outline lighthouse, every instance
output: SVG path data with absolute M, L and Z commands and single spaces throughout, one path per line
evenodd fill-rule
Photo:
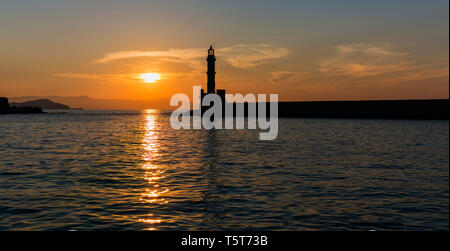
M 210 94 L 214 94 L 216 93 L 215 88 L 215 74 L 216 76 L 215 65 L 216 59 L 215 55 L 215 51 L 211 45 L 208 51 L 207 62 L 207 93 Z
M 217 95 L 220 97 L 223 105 L 225 102 L 226 91 L 222 89 L 220 89 L 216 90 L 216 86 L 215 79 L 216 71 L 215 66 L 216 60 L 215 51 L 212 44 L 208 50 L 208 54 L 206 59 L 207 61 L 207 92 L 205 93 L 204 89 L 201 89 L 200 98 L 200 104 L 203 102 L 201 102 L 206 95 L 212 94 Z

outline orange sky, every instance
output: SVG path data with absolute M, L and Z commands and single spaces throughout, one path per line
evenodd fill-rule
M 331 1 L 327 3 L 287 1 L 282 4 L 272 1 L 246 1 L 222 3 L 218 1 L 116 1 L 112 3 L 103 1 L 45 1 L 29 1 L 8 1 L 0 3 L 0 18 L 2 39 L 0 45 L 0 96 L 76 96 L 87 95 L 94 98 L 149 100 L 168 99 L 175 93 L 191 94 L 193 84 L 206 86 L 206 54 L 210 43 L 215 43 L 217 58 L 217 88 L 226 89 L 228 93 L 279 93 L 279 100 L 350 100 L 373 99 L 424 99 L 449 97 L 449 52 L 448 1 L 380 1 L 376 3 L 350 1 L 346 6 Z M 144 73 L 158 73 L 161 79 L 148 83 L 139 77 Z

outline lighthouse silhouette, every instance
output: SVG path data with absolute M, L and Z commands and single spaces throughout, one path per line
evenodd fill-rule
M 208 94 L 217 94 L 221 99 L 223 105 L 225 102 L 225 97 L 226 91 L 222 89 L 218 89 L 216 93 L 216 83 L 215 79 L 216 73 L 216 69 L 215 65 L 216 61 L 215 50 L 212 45 L 211 45 L 209 49 L 208 50 L 208 55 L 206 59 L 207 61 L 207 92 L 206 94 L 202 88 L 201 93 L 201 98 L 203 101 L 203 97 Z
M 207 92 L 208 94 L 215 93 L 215 74 L 216 76 L 215 65 L 216 59 L 215 54 L 215 50 L 214 50 L 212 45 L 211 45 L 209 51 L 208 49 L 207 64 Z

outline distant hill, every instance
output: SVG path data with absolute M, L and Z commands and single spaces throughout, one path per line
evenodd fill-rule
M 71 107 L 77 108 L 81 108 L 91 110 L 129 110 L 152 109 L 166 109 L 170 108 L 168 99 L 144 100 L 111 99 L 103 99 L 93 98 L 86 96 L 74 96 L 70 97 L 54 96 L 23 96 L 21 97 L 11 97 L 9 102 L 15 102 L 20 103 L 33 100 L 42 99 L 49 99 L 55 102 L 65 104 Z
M 50 99 L 37 99 L 39 100 L 25 101 L 27 102 L 17 103 L 12 103 L 11 106 L 20 107 L 39 107 L 43 109 L 55 109 L 62 110 L 71 109 L 69 106 L 51 101 Z

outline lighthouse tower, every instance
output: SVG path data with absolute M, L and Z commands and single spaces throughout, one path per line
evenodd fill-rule
M 222 102 L 222 104 L 225 104 L 225 101 L 226 91 L 221 89 L 216 90 L 215 75 L 216 75 L 215 62 L 216 62 L 215 51 L 212 44 L 208 50 L 207 63 L 207 92 L 205 93 L 204 89 L 201 89 L 200 98 L 200 104 L 202 104 L 202 101 L 205 96 L 209 94 L 214 94 L 219 96 Z M 202 113 L 207 107 L 202 106 Z
M 215 52 L 212 46 L 213 45 L 211 45 L 208 51 L 207 62 L 207 93 L 210 94 L 214 94 L 215 92 L 215 77 L 216 73 L 215 68 L 216 57 L 215 56 Z

